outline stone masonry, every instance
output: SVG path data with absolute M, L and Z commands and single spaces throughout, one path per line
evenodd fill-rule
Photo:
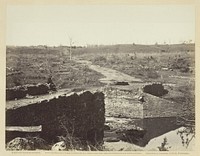
M 67 133 L 73 134 L 73 136 L 77 137 L 81 140 L 87 141 L 92 144 L 101 143 L 103 140 L 103 134 L 105 118 L 105 114 L 104 93 L 98 92 L 92 93 L 87 91 L 79 95 L 75 93 L 69 96 L 60 96 L 57 98 L 52 99 L 47 101 L 47 100 L 14 109 L 8 109 L 6 112 L 6 126 L 37 126 L 42 125 L 42 131 L 40 135 L 44 139 L 51 142 L 53 140 L 58 136 L 63 135 Z

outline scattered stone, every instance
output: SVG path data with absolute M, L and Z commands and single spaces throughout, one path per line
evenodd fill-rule
M 121 81 L 123 82 L 116 82 L 115 85 L 129 85 L 129 83 L 127 82 Z
M 29 142 L 26 138 L 22 138 L 18 137 L 12 140 L 8 143 L 7 144 L 6 149 L 9 150 L 34 150 L 34 146 L 32 142 Z
M 45 140 L 41 138 L 35 137 L 30 137 L 24 138 L 18 137 L 14 139 L 7 143 L 6 148 L 8 150 L 29 150 L 44 149 L 48 149 L 48 146 Z
M 112 137 L 108 137 L 104 138 L 104 141 L 107 142 L 119 142 L 120 140 L 120 139 Z
M 104 125 L 104 131 L 110 130 L 110 127 L 108 125 Z
M 168 71 L 170 69 L 168 68 L 162 68 L 163 71 Z
M 62 151 L 66 150 L 67 146 L 66 148 L 66 145 L 64 141 L 60 141 L 62 142 L 59 142 L 53 145 L 51 149 L 51 150 L 56 151 Z
M 138 100 L 143 103 L 144 101 L 145 103 L 144 97 L 145 96 L 139 96 Z

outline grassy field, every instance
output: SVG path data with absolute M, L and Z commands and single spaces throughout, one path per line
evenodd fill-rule
M 29 84 L 46 83 L 49 76 L 52 76 L 53 81 L 58 89 L 67 88 L 81 88 L 93 86 L 98 86 L 103 85 L 97 80 L 103 76 L 95 71 L 89 69 L 87 66 L 83 66 L 77 63 L 72 60 L 70 61 L 68 57 L 63 52 L 61 48 L 29 47 L 7 47 L 6 66 L 7 67 L 6 72 L 6 87 L 9 88 L 15 86 Z

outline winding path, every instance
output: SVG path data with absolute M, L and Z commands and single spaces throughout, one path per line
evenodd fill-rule
M 77 59 L 73 61 L 77 61 L 75 62 L 80 63 L 84 65 L 86 65 L 91 69 L 95 71 L 100 73 L 105 76 L 105 78 L 101 78 L 100 81 L 100 82 L 108 84 L 110 84 L 114 82 L 118 81 L 122 82 L 123 81 L 131 83 L 138 82 L 142 82 L 142 80 L 137 78 L 135 78 L 131 76 L 120 72 L 113 69 L 105 68 L 106 67 L 101 67 L 97 65 L 92 64 L 92 62 L 85 60 L 81 60 L 80 60 Z

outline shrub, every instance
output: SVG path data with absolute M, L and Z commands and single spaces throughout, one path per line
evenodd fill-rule
M 159 151 L 169 151 L 169 147 L 170 148 L 172 147 L 168 146 L 167 138 L 165 137 L 163 140 L 163 141 L 160 146 L 158 146 Z
M 50 89 L 50 85 L 46 84 L 38 84 L 36 85 L 30 85 L 20 86 L 16 86 L 12 88 L 7 88 L 6 91 L 6 100 L 11 100 L 18 99 L 26 97 L 27 94 L 35 96 L 33 95 L 39 95 L 46 94 L 48 93 Z
M 26 96 L 27 92 L 27 90 L 25 86 L 17 86 L 13 88 L 7 88 L 6 91 L 6 100 L 10 100 L 24 98 Z
M 147 78 L 156 79 L 160 77 L 158 73 L 156 71 L 152 70 L 148 70 L 146 74 Z
M 79 138 L 75 136 L 74 135 L 74 124 L 72 123 L 71 122 L 72 126 L 71 130 L 70 130 L 65 126 L 62 124 L 62 126 L 65 131 L 65 136 L 58 136 L 58 141 L 62 143 L 62 147 L 64 144 L 64 150 L 79 150 L 84 151 L 82 150 L 87 151 L 98 151 L 103 149 L 103 146 L 102 145 L 97 143 L 94 145 L 88 142 L 89 141 L 82 140 Z
M 28 91 L 26 92 L 30 95 L 34 95 L 32 96 L 37 95 L 47 94 L 48 93 L 50 89 L 49 85 L 45 84 L 37 84 L 39 85 L 34 86 L 36 85 L 28 85 L 27 88 Z
M 107 58 L 103 56 L 96 56 L 93 60 L 93 62 L 107 62 Z
M 169 91 L 165 90 L 163 85 L 159 83 L 158 84 L 154 83 L 150 85 L 145 85 L 147 86 L 143 87 L 143 91 L 146 93 L 153 94 L 151 95 L 157 96 L 161 96 L 167 94 L 168 92 Z
M 177 69 L 181 71 L 179 72 L 189 72 L 190 68 L 189 69 L 190 64 L 189 60 L 188 60 L 185 58 L 176 58 L 173 60 L 168 62 L 170 63 L 168 64 L 169 68 L 173 69 Z

